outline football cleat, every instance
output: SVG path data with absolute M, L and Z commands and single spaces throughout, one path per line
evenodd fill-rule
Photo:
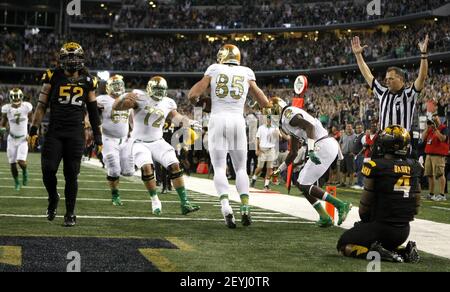
M 64 217 L 64 222 L 63 226 L 66 227 L 74 227 L 76 224 L 76 216 L 72 214 L 66 214 Z
M 327 216 L 329 217 L 324 218 L 320 218 L 316 223 L 316 225 L 322 228 L 326 228 L 329 227 L 334 226 L 334 223 L 331 217 Z
M 55 218 L 57 213 L 57 209 L 60 198 L 60 194 L 57 194 L 57 198 L 54 200 L 49 199 L 49 202 L 46 214 L 47 216 L 48 221 L 53 221 Z
M 404 250 L 404 254 L 402 254 L 404 259 L 406 263 L 419 263 L 421 258 L 418 252 L 417 246 L 415 242 L 411 241 L 410 240 L 407 244 L 406 248 Z
M 338 208 L 338 214 L 339 216 L 338 223 L 339 227 L 346 219 L 348 214 L 352 208 L 352 204 L 348 202 L 344 202 L 342 207 L 340 208 Z
M 231 207 L 229 206 L 224 207 L 226 208 L 222 207 L 222 210 L 221 210 L 225 220 L 225 224 L 226 224 L 228 228 L 233 229 L 237 228 L 236 227 L 236 225 L 234 215 Z
M 395 252 L 390 251 L 384 248 L 379 242 L 374 242 L 371 246 L 369 251 L 373 252 L 377 252 L 380 256 L 382 261 L 384 261 L 396 263 L 402 263 L 405 261 L 404 260 L 400 255 Z
M 243 225 L 244 226 L 249 226 L 253 223 L 252 222 L 250 211 L 250 207 L 245 205 L 240 207 L 241 213 L 241 222 Z
M 157 216 L 161 215 L 162 211 L 162 204 L 159 198 L 152 198 L 152 213 Z
M 15 191 L 20 191 L 21 189 L 21 185 L 19 181 L 17 181 L 19 180 L 15 181 L 15 186 L 14 187 Z
M 112 204 L 115 206 L 123 206 L 123 203 L 121 201 L 120 195 L 113 195 L 112 200 Z
M 186 215 L 193 212 L 197 211 L 201 208 L 200 207 L 196 205 L 189 202 L 187 202 L 181 205 L 181 211 L 182 215 Z

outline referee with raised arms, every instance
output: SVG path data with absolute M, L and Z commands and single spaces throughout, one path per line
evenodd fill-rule
M 352 40 L 352 49 L 357 61 L 360 71 L 378 99 L 380 103 L 379 118 L 380 129 L 382 130 L 391 125 L 400 125 L 410 133 L 416 105 L 419 96 L 424 87 L 428 71 L 428 35 L 426 35 L 425 40 L 419 43 L 419 47 L 421 55 L 421 60 L 419 74 L 412 87 L 405 87 L 406 75 L 402 68 L 394 67 L 388 67 L 384 85 L 375 79 L 368 66 L 365 62 L 363 56 L 363 52 L 367 45 L 361 46 L 359 37 L 355 36 Z

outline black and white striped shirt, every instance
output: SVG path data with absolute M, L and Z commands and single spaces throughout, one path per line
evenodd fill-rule
M 383 130 L 391 125 L 399 125 L 405 128 L 407 131 L 411 131 L 411 128 L 416 105 L 420 93 L 413 85 L 410 87 L 405 87 L 397 93 L 390 92 L 388 88 L 382 85 L 374 78 L 372 89 L 375 95 L 379 100 L 380 104 L 379 113 L 379 121 L 380 129 Z

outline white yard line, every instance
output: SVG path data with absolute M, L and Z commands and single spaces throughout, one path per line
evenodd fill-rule
M 19 196 L 0 196 L 0 200 L 3 199 L 8 199 L 29 200 L 48 200 L 48 198 L 46 197 L 41 197 Z M 90 201 L 107 202 L 111 202 L 111 199 L 105 199 L 89 198 L 85 198 L 79 197 L 78 196 L 77 201 Z M 124 203 L 128 202 L 135 203 L 149 203 L 152 201 L 150 200 L 138 200 L 122 199 L 121 201 Z M 212 203 L 207 201 L 195 201 L 195 203 L 209 205 L 213 204 Z M 162 203 L 173 203 L 180 204 L 180 201 L 171 201 L 161 200 Z M 65 200 L 65 198 L 61 196 L 61 200 Z
M 416 219 L 411 225 L 411 231 L 409 239 L 417 242 L 419 249 L 432 254 L 448 258 L 450 259 L 450 224 L 439 223 L 426 220 Z M 256 206 L 263 209 L 270 210 L 313 221 L 317 220 L 318 216 L 316 212 L 305 198 L 281 194 L 270 194 L 259 193 L 255 194 L 250 194 L 250 202 L 252 206 Z M 212 180 L 192 177 L 185 177 L 186 187 L 187 189 L 215 197 L 218 197 Z M 346 221 L 340 226 L 345 229 L 352 228 L 355 222 L 359 221 L 358 209 L 355 205 L 349 214 Z M 230 201 L 240 202 L 240 197 L 234 185 L 230 185 L 229 197 Z M 84 165 L 95 167 L 99 167 L 100 163 L 92 160 Z
M 190 218 L 188 217 L 184 218 L 162 217 L 133 217 L 111 216 L 97 216 L 77 215 L 77 219 L 91 219 L 122 220 L 154 220 L 177 221 L 207 221 L 222 222 L 223 219 L 199 218 Z M 20 215 L 16 214 L 0 214 L 0 217 L 11 218 L 46 218 L 46 215 L 32 215 L 24 214 Z M 304 224 L 311 224 L 312 222 L 297 221 L 269 220 L 253 220 L 253 222 L 276 223 Z M 63 218 L 63 216 L 57 216 L 57 218 Z

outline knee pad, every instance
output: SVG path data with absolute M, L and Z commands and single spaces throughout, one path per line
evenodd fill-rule
M 172 171 L 169 176 L 171 180 L 177 179 L 178 178 L 183 177 L 184 172 L 181 169 L 180 171 L 172 173 Z
M 111 182 L 115 182 L 119 180 L 120 177 L 118 176 L 107 176 L 107 180 Z
M 151 175 L 146 175 L 142 174 L 142 181 L 147 182 L 151 181 L 155 179 L 155 176 L 153 172 Z

